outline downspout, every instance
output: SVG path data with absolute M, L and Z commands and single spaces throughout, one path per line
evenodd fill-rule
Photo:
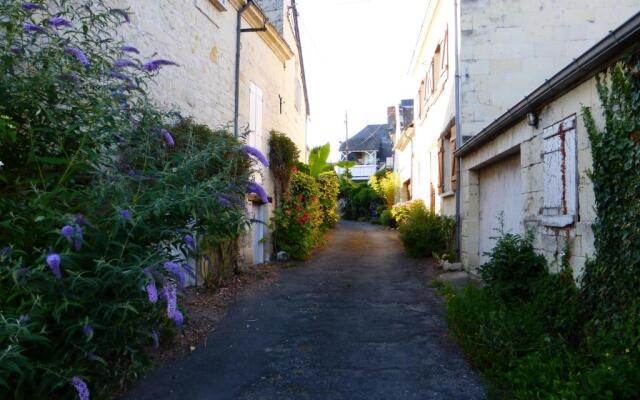
M 459 0 L 454 0 L 455 41 L 455 115 L 456 137 L 456 151 L 462 146 L 462 134 L 460 112 L 461 112 L 460 73 L 459 51 L 459 18 L 458 14 Z M 456 175 L 456 183 L 457 187 L 455 199 L 456 203 L 456 229 L 455 242 L 456 260 L 461 262 L 461 235 L 462 231 L 461 224 L 461 198 L 462 186 L 461 177 L 462 163 L 461 165 L 462 158 L 459 154 L 456 157 L 457 166 Z
M 238 10 L 237 15 L 236 38 L 235 82 L 234 114 L 234 136 L 239 137 L 239 118 L 240 74 L 241 47 L 242 19 L 243 14 L 254 0 L 247 0 L 247 2 Z

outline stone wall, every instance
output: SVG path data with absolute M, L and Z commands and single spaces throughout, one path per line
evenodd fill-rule
M 461 109 L 461 128 L 464 136 L 475 135 L 514 104 L 600 40 L 611 30 L 617 27 L 640 10 L 640 0 L 554 0 L 461 0 L 461 47 L 460 51 L 462 104 Z
M 480 209 L 478 175 L 480 171 L 493 163 L 498 163 L 507 155 L 518 151 L 520 155 L 522 185 L 521 192 L 522 221 L 518 221 L 523 231 L 532 231 L 535 236 L 535 248 L 547 257 L 553 268 L 558 268 L 567 242 L 571 257 L 570 261 L 576 277 L 581 274 L 586 259 L 594 253 L 594 239 L 591 226 L 595 219 L 595 199 L 592 182 L 587 174 L 592 164 L 589 140 L 580 109 L 583 105 L 591 107 L 598 126 L 603 126 L 600 103 L 594 79 L 590 79 L 547 105 L 539 111 L 539 128 L 529 126 L 525 119 L 463 158 L 462 185 L 462 259 L 466 268 L 473 272 L 480 264 L 479 244 L 480 232 Z M 542 210 L 544 198 L 544 180 L 543 159 L 544 147 L 542 135 L 543 129 L 565 119 L 576 114 L 578 193 L 578 217 L 575 223 L 563 228 L 547 227 L 542 220 Z

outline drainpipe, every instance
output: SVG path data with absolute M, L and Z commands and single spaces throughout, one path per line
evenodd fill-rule
M 235 82 L 234 117 L 234 136 L 239 137 L 239 113 L 240 79 L 240 69 L 241 51 L 242 15 L 246 11 L 253 1 L 254 0 L 247 0 L 247 2 L 238 10 L 237 15 L 236 38 Z
M 456 135 L 456 150 L 462 146 L 462 134 L 460 113 L 461 111 L 460 71 L 459 52 L 459 31 L 460 33 L 458 12 L 459 4 L 459 0 L 454 0 L 454 7 L 455 33 L 455 113 Z M 462 186 L 461 177 L 462 163 L 461 165 L 462 157 L 457 154 L 456 159 L 457 164 L 456 179 L 457 188 L 455 197 L 456 205 L 456 229 L 455 242 L 456 260 L 461 262 L 461 235 L 462 231 L 461 226 L 461 200 Z

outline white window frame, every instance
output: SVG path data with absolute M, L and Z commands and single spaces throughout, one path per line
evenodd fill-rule
M 579 211 L 578 196 L 578 169 L 576 123 L 576 116 L 573 115 L 543 130 L 542 134 L 544 150 L 543 155 L 543 180 L 544 192 L 542 212 L 542 219 L 543 225 L 553 227 L 565 227 L 574 224 L 577 220 Z
M 252 82 L 251 81 L 250 86 L 249 122 L 249 128 L 250 132 L 247 141 L 249 145 L 256 148 L 266 155 L 263 131 L 263 94 L 262 89 Z M 254 176 L 255 181 L 261 184 L 262 182 L 262 174 L 259 173 Z

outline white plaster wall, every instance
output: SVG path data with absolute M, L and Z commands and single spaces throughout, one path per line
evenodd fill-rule
M 600 40 L 611 30 L 616 28 L 640 10 L 640 0 L 461 0 L 461 47 L 460 51 L 462 104 L 461 109 L 461 128 L 464 136 L 474 135 L 530 92 Z
M 424 30 L 419 40 L 411 71 L 411 75 L 413 79 L 416 98 L 414 102 L 415 123 L 414 152 L 414 176 L 412 180 L 414 199 L 422 199 L 428 207 L 432 207 L 438 212 L 452 216 L 455 212 L 455 197 L 444 198 L 436 194 L 435 199 L 435 204 L 431 206 L 431 190 L 437 190 L 439 176 L 438 149 L 438 138 L 455 116 L 455 96 L 454 28 L 455 24 L 453 2 L 449 1 L 438 0 L 430 3 L 424 24 Z M 448 46 L 448 58 L 449 70 L 447 80 L 440 83 L 429 103 L 425 118 L 420 118 L 418 92 L 421 82 L 426 77 L 427 71 L 438 45 L 442 40 L 447 29 L 449 33 Z

